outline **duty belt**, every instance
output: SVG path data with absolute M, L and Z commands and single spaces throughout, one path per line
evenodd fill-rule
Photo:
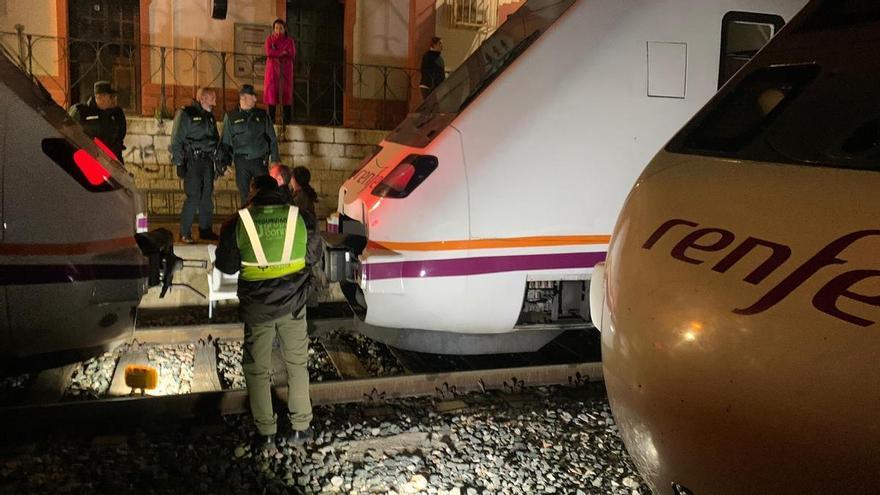
M 191 153 L 193 157 L 198 158 L 207 158 L 211 157 L 212 153 L 208 151 L 196 150 L 191 150 L 190 154 Z

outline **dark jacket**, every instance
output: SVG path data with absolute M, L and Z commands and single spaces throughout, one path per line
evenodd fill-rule
M 301 189 L 293 194 L 289 203 L 298 207 L 300 211 L 307 211 L 314 217 L 316 217 L 315 207 L 315 203 L 309 194 L 305 190 Z
M 198 102 L 194 100 L 192 104 L 178 110 L 173 123 L 170 150 L 172 163 L 176 166 L 182 166 L 187 153 L 195 151 L 213 154 L 217 150 L 219 142 L 219 136 L 214 115 L 210 112 L 204 110 Z
M 440 51 L 430 50 L 423 55 L 421 66 L 421 80 L 420 85 L 433 89 L 445 80 L 445 64 Z
M 308 232 L 306 262 L 306 268 L 295 273 L 274 279 L 257 281 L 238 280 L 239 316 L 243 322 L 252 324 L 263 323 L 279 318 L 287 314 L 297 314 L 306 304 L 311 284 L 311 267 L 320 263 L 323 254 L 320 235 L 318 234 L 315 217 L 306 211 L 300 211 Z M 233 274 L 241 269 L 241 254 L 237 244 L 236 233 L 240 217 L 236 214 L 221 229 L 220 238 L 216 253 L 215 267 L 226 274 Z M 252 205 L 256 206 L 280 204 L 286 204 L 280 188 L 268 193 L 258 193 L 252 200 Z
M 69 112 L 70 116 L 80 124 L 87 135 L 92 138 L 99 138 L 115 155 L 121 163 L 123 159 L 122 153 L 125 148 L 123 143 L 127 132 L 127 123 L 123 110 L 117 107 L 102 110 L 97 106 L 94 96 L 86 103 L 80 103 L 73 106 Z
M 224 118 L 221 143 L 227 162 L 235 155 L 244 155 L 247 159 L 264 158 L 270 154 L 272 162 L 279 162 L 280 158 L 276 134 L 271 120 L 265 110 L 254 108 L 246 111 L 239 108 L 226 114 Z

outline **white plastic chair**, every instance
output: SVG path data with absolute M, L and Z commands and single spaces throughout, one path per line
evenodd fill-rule
M 237 300 L 237 291 L 238 271 L 234 274 L 230 275 L 223 273 L 214 266 L 216 259 L 216 245 L 208 244 L 208 254 L 210 266 L 210 270 L 207 275 L 208 283 L 208 293 L 209 319 L 213 318 L 213 310 L 215 301 L 226 300 Z

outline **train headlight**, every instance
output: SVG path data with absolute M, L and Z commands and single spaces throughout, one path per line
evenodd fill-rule
M 438 167 L 438 160 L 435 156 L 427 155 L 409 155 L 382 180 L 372 191 L 373 195 L 385 198 L 405 198 L 429 176 Z

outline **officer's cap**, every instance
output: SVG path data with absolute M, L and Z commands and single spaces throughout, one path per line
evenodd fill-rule
M 253 85 L 249 84 L 244 84 L 240 89 L 239 93 L 240 95 L 244 95 L 246 94 L 256 96 L 256 93 L 254 88 Z
M 95 95 L 100 94 L 116 94 L 117 92 L 112 86 L 109 81 L 98 81 L 93 86 Z

